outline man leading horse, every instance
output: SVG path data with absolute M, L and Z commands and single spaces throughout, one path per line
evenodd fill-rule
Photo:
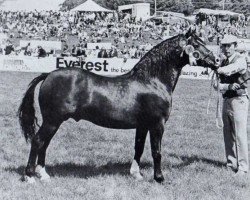
M 246 58 L 238 53 L 236 52 L 237 44 L 237 37 L 232 35 L 225 35 L 221 42 L 221 50 L 225 57 L 217 71 L 219 75 L 220 84 L 213 86 L 221 91 L 223 97 L 222 118 L 224 126 L 223 129 L 225 148 L 227 163 L 227 167 L 235 172 L 236 172 L 237 176 L 244 176 L 248 173 L 249 169 L 248 151 L 247 128 L 248 107 L 249 101 L 247 87 L 248 72 Z

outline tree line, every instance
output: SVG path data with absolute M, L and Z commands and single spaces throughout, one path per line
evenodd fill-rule
M 204 8 L 217 9 L 221 9 L 228 10 L 240 13 L 243 13 L 248 16 L 250 15 L 249 11 L 250 9 L 250 1 L 248 0 L 156 0 L 157 4 L 157 10 L 162 11 L 170 11 L 179 12 L 183 13 L 187 15 L 192 14 L 192 13 L 195 9 Z M 138 3 L 147 2 L 145 3 L 150 3 L 151 7 L 151 14 L 153 14 L 154 10 L 154 6 L 155 0 L 94 0 L 95 2 L 104 7 L 110 9 L 117 10 L 118 6 L 127 4 Z M 62 4 L 63 8 L 71 9 L 81 4 L 87 0 L 64 0 L 66 1 Z

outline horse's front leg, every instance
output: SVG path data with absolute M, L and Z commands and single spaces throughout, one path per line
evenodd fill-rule
M 135 143 L 135 152 L 134 159 L 131 166 L 130 170 L 130 174 L 138 180 L 142 180 L 143 178 L 140 172 L 140 160 L 144 150 L 145 142 L 148 130 L 144 128 L 140 127 L 139 126 L 136 130 Z
M 154 163 L 154 179 L 158 182 L 160 183 L 164 181 L 164 177 L 162 173 L 161 166 L 161 145 L 162 137 L 164 130 L 164 124 L 163 122 L 159 122 L 154 128 L 150 129 L 150 138 L 152 155 Z

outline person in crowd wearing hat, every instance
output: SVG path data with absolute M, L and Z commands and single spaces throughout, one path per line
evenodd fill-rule
M 221 67 L 219 67 L 217 71 L 219 75 L 220 83 L 214 87 L 222 92 L 223 100 L 222 117 L 224 126 L 223 129 L 225 148 L 227 164 L 227 167 L 235 172 L 238 176 L 243 176 L 247 174 L 249 170 L 248 150 L 247 129 L 248 105 L 249 103 L 247 89 L 247 65 L 245 57 L 236 52 L 237 42 L 237 37 L 232 35 L 225 35 L 221 42 L 221 48 L 222 52 L 225 56 L 225 58 L 222 62 Z
M 42 57 L 46 57 L 47 55 L 46 51 L 42 48 L 43 47 L 39 45 L 37 48 L 37 56 L 38 58 Z

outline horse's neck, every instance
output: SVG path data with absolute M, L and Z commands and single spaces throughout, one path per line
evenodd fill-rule
M 133 76 L 140 80 L 144 81 L 148 81 L 153 78 L 157 78 L 163 83 L 171 90 L 173 91 L 175 87 L 182 68 L 184 66 L 188 63 L 188 59 L 187 55 L 182 53 L 182 49 L 179 45 L 180 36 L 175 36 L 174 38 L 168 39 L 156 46 L 145 55 L 138 63 L 131 72 Z

